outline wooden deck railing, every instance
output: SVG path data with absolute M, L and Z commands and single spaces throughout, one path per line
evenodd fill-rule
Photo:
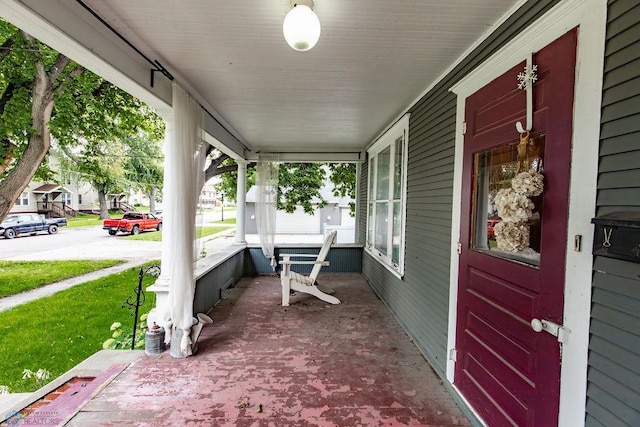
M 43 214 L 50 218 L 52 217 L 56 218 L 71 217 L 75 217 L 78 212 L 74 209 L 62 202 L 38 202 L 37 205 L 38 213 Z

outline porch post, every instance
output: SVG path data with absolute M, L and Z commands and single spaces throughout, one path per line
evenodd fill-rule
M 355 222 L 354 239 L 354 243 L 360 243 L 364 244 L 366 240 L 366 232 L 364 236 L 361 235 L 359 226 L 362 215 L 366 215 L 368 208 L 366 202 L 366 195 L 364 195 L 364 203 L 360 203 L 363 199 L 362 195 L 358 189 L 356 189 L 355 210 Z M 363 178 L 362 173 L 363 166 L 363 162 L 356 162 L 356 183 L 360 183 Z M 364 179 L 368 179 L 365 176 Z M 368 181 L 366 185 L 369 185 Z
M 235 244 L 246 244 L 245 231 L 246 194 L 246 175 L 247 165 L 245 161 L 238 160 L 237 180 L 237 194 L 236 201 L 237 199 L 236 222 L 236 229 Z
M 147 288 L 147 292 L 154 292 L 156 295 L 156 305 L 151 311 L 147 319 L 148 326 L 152 326 L 155 321 L 159 325 L 162 325 L 166 316 L 170 311 L 170 307 L 168 295 L 171 278 L 171 273 L 175 259 L 171 249 L 175 246 L 173 239 L 174 232 L 170 227 L 166 227 L 163 219 L 163 233 L 161 245 L 161 274 L 152 286 Z M 177 175 L 176 168 L 171 166 L 174 163 L 172 153 L 175 151 L 168 149 L 170 145 L 175 144 L 174 127 L 173 117 L 164 117 L 165 125 L 165 138 L 164 143 L 166 150 L 166 155 L 164 161 L 163 204 L 163 218 L 168 218 L 176 214 L 173 203 L 168 203 L 168 197 L 176 192 L 175 186 L 179 178 Z

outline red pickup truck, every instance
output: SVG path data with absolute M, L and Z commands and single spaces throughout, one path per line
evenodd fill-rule
M 160 231 L 162 228 L 162 218 L 159 218 L 150 213 L 138 212 L 128 212 L 124 214 L 122 219 L 107 219 L 103 221 L 103 229 L 107 230 L 110 235 L 115 235 L 118 231 L 135 235 L 139 234 L 139 232 L 147 230 L 156 230 Z

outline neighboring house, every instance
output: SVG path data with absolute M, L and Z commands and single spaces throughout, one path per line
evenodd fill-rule
M 220 204 L 223 203 L 222 196 L 221 198 L 214 186 L 214 180 L 211 180 L 205 183 L 201 191 L 198 204 L 198 207 L 202 209 L 212 209 L 216 207 L 217 200 L 219 200 Z
M 313 214 L 306 214 L 300 206 L 294 213 L 288 213 L 280 210 L 276 211 L 276 234 L 325 234 L 329 231 L 338 230 L 337 243 L 354 243 L 355 234 L 355 218 L 351 216 L 349 203 L 354 200 L 347 198 L 341 198 L 334 196 L 329 183 L 319 190 L 323 198 L 327 201 L 327 205 L 321 208 L 317 207 L 318 200 L 313 201 L 315 208 Z M 256 218 L 257 187 L 253 185 L 247 193 L 246 198 L 246 213 L 245 220 L 246 234 L 258 234 Z
M 98 192 L 88 183 L 79 180 L 77 174 L 66 171 L 58 171 L 58 182 L 63 183 L 32 181 L 25 189 L 9 213 L 32 212 L 42 214 L 49 217 L 75 216 L 77 212 L 91 213 L 99 210 L 99 199 Z M 106 196 L 108 208 L 114 210 L 128 211 L 133 210 L 135 205 L 139 204 L 149 206 L 149 197 L 141 191 L 131 191 L 127 192 L 111 193 Z M 50 153 L 49 159 L 50 167 L 54 171 L 58 169 L 58 163 L 54 153 Z
M 9 213 L 15 213 L 30 212 L 42 214 L 46 217 L 63 217 L 74 216 L 79 212 L 89 212 L 96 209 L 97 203 L 97 193 L 87 184 L 82 184 L 72 183 L 61 185 L 52 182 L 47 183 L 32 181 L 23 192 L 16 202 Z
M 74 216 L 79 212 L 92 212 L 98 207 L 98 197 L 97 193 L 90 184 L 83 182 L 77 178 L 77 174 L 60 169 L 59 163 L 53 150 L 48 157 L 49 167 L 57 175 L 55 180 L 44 182 L 32 180 L 15 203 L 10 213 L 29 212 L 41 214 L 47 217 L 65 217 Z

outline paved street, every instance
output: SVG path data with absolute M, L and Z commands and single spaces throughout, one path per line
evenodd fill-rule
M 161 242 L 130 240 L 123 238 L 127 235 L 110 236 L 99 226 L 73 228 L 62 227 L 56 235 L 40 234 L 33 236 L 18 237 L 12 240 L 0 238 L 0 260 L 68 260 L 91 259 L 121 259 L 127 262 L 112 267 L 72 278 L 26 292 L 0 299 L 0 312 L 30 301 L 54 294 L 60 291 L 103 276 L 116 273 L 151 260 L 160 260 L 161 254 Z M 207 254 L 212 254 L 216 251 L 233 243 L 233 237 L 215 238 L 208 236 L 201 243 L 205 245 Z M 206 217 L 204 221 L 212 221 Z M 230 231 L 223 234 L 233 233 Z
M 110 236 L 99 226 L 73 228 L 61 227 L 56 235 L 49 235 L 45 233 L 41 233 L 34 236 L 21 236 L 11 240 L 0 238 L 0 260 L 53 260 L 76 259 L 114 259 L 139 260 L 143 262 L 150 259 L 160 259 L 161 247 L 161 242 L 136 241 L 125 239 L 121 236 Z
M 107 275 L 116 273 L 151 260 L 161 260 L 161 242 L 143 241 L 125 239 L 126 235 L 111 236 L 99 226 L 72 228 L 62 226 L 55 236 L 44 233 L 32 236 L 26 235 L 11 240 L 0 238 L 0 260 L 16 261 L 21 260 L 31 261 L 42 260 L 119 259 L 126 261 L 116 266 L 72 278 L 30 291 L 0 299 L 0 312 L 30 301 L 50 295 L 88 281 Z M 203 247 L 209 260 L 216 260 L 211 255 L 226 253 L 228 247 L 235 244 L 233 228 L 216 235 L 206 236 L 198 244 L 198 254 Z M 308 243 L 321 244 L 324 240 L 322 235 L 278 235 L 276 239 L 277 243 Z M 220 220 L 220 212 L 215 212 L 196 219 L 198 225 Z M 251 245 L 259 242 L 258 235 L 247 235 L 246 239 Z M 224 215 L 235 215 L 235 210 Z
M 125 235 L 110 236 L 98 224 L 97 226 L 73 228 L 61 227 L 56 235 L 49 235 L 45 233 L 40 233 L 34 236 L 24 235 L 11 240 L 0 237 L 0 260 L 54 260 L 77 259 L 124 259 L 128 261 L 137 261 L 141 263 L 148 260 L 160 259 L 161 253 L 161 242 L 137 241 L 125 239 Z M 203 216 L 196 219 L 196 225 L 205 224 L 221 219 L 221 211 L 205 212 Z M 235 217 L 235 210 L 229 209 L 224 212 L 225 218 Z

